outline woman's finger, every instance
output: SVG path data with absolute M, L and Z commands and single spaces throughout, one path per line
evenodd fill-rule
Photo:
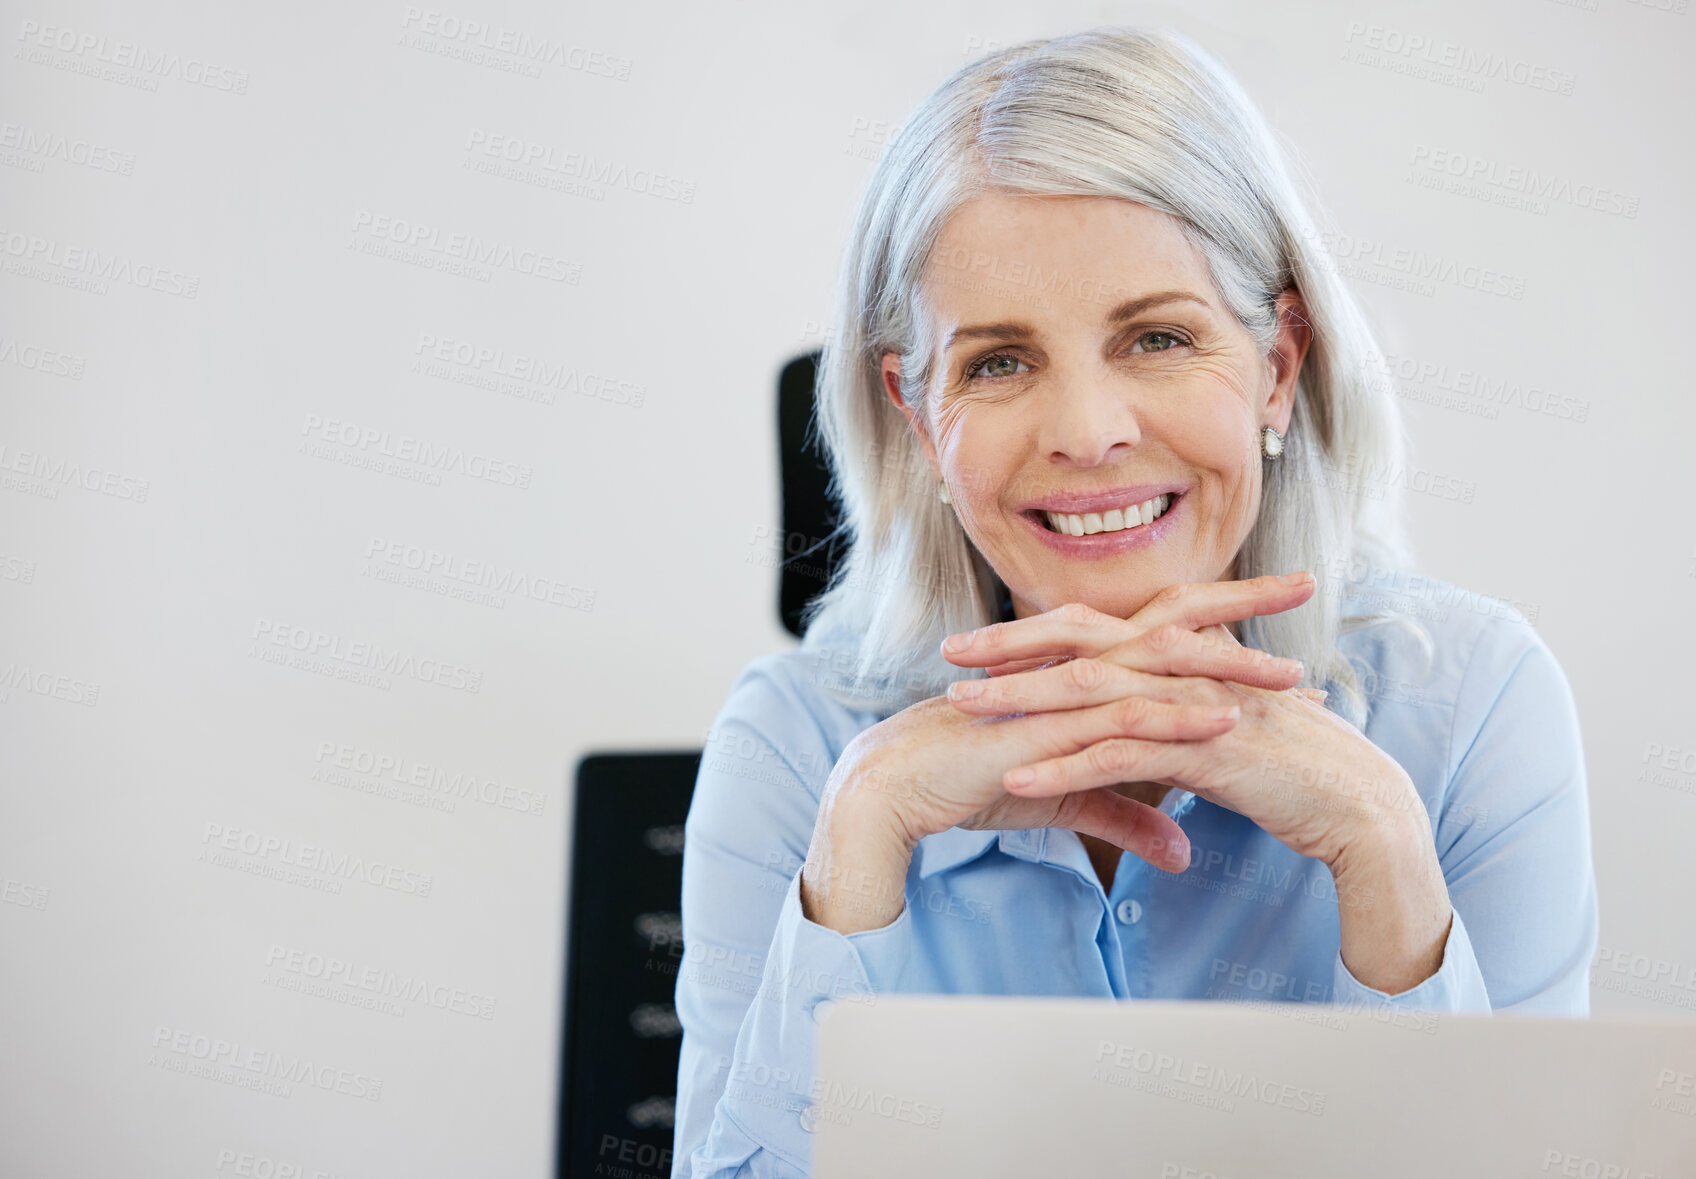
M 1083 708 L 1111 702 L 1133 694 L 1160 692 L 1159 699 L 1166 699 L 1175 685 L 1155 683 L 1155 677 L 1111 660 L 1089 658 L 1075 659 L 1001 678 L 960 680 L 948 685 L 947 698 L 957 709 L 968 714 L 986 716 Z
M 1093 743 L 1072 754 L 1032 763 L 1009 770 L 1003 777 L 1003 785 L 1013 796 L 1030 798 L 1049 797 L 1125 782 L 1182 778 L 1187 768 L 1193 763 L 1195 746 L 1180 742 L 1151 741 L 1134 738 L 1110 738 Z
M 991 678 L 1063 663 L 1077 656 L 1066 655 L 1054 658 L 1038 657 L 1003 664 L 987 669 L 987 673 Z
M 1175 628 L 1160 628 L 1098 658 L 1077 658 L 1008 676 L 957 681 L 948 688 L 948 700 L 963 712 L 974 715 L 1044 712 L 1101 705 L 1128 698 L 1146 698 L 1178 704 L 1230 705 L 1230 700 L 1218 699 L 1220 681 L 1232 681 L 1272 691 L 1285 691 L 1300 681 L 1302 671 L 1299 663 L 1278 659 L 1250 648 L 1230 647 Z
M 1161 625 L 1172 624 L 1187 630 L 1279 612 L 1301 605 L 1311 596 L 1315 583 L 1306 571 L 1286 577 L 1269 576 L 1237 581 L 1176 584 L 1161 591 L 1130 620 L 1120 619 L 1075 602 L 1038 615 L 996 624 L 951 636 L 943 642 L 942 656 L 959 667 L 992 667 L 1021 660 L 1093 655 Z
M 1178 583 L 1163 589 L 1130 620 L 1144 629 L 1171 623 L 1191 631 L 1206 627 L 1289 610 L 1305 603 L 1315 590 L 1316 583 L 1311 573 L 1305 570 L 1281 576 L 1267 575 L 1250 579 L 1207 583 Z
M 1280 658 L 1260 649 L 1243 647 L 1222 625 L 1216 625 L 1192 632 L 1171 626 L 1143 632 L 1114 648 L 1096 653 L 1123 662 L 1122 654 L 1127 650 L 1151 654 L 1154 659 L 1139 658 L 1133 662 L 1139 669 L 1171 675 L 1204 675 L 1276 690 L 1289 689 L 1305 674 L 1299 661 Z M 988 677 L 995 678 L 1063 663 L 1080 656 L 1068 655 L 1053 658 L 1035 657 L 987 668 Z
M 999 623 L 948 637 L 942 644 L 943 657 L 957 665 L 967 667 L 989 667 L 1025 659 L 1048 659 L 1068 655 L 1093 655 L 1134 636 L 1142 628 L 1079 603 L 1072 603 L 1026 618 Z
M 1258 649 L 1240 645 L 1223 627 L 1215 626 L 1193 632 L 1170 623 L 1143 632 L 1135 638 L 1103 654 L 1101 658 L 1146 672 L 1169 676 L 1202 676 L 1280 691 L 1299 683 L 1305 671 L 1298 660 L 1279 657 Z
M 1102 839 L 1135 855 L 1161 870 L 1176 873 L 1186 870 L 1190 861 L 1190 844 L 1181 827 L 1169 816 L 1156 808 L 1105 789 L 1075 793 L 1061 800 L 1055 824 Z

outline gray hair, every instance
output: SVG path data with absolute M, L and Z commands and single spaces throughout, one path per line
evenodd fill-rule
M 1280 459 L 1267 463 L 1259 515 L 1237 555 L 1238 577 L 1311 569 L 1319 587 L 1307 607 L 1240 623 L 1243 644 L 1303 660 L 1309 684 L 1330 689 L 1329 707 L 1360 727 L 1365 715 L 1365 692 L 1336 639 L 1342 632 L 1384 616 L 1344 618 L 1350 569 L 1410 567 L 1399 482 L 1381 474 L 1404 469 L 1406 441 L 1375 335 L 1325 251 L 1287 164 L 1284 150 L 1247 94 L 1222 65 L 1188 39 L 1171 31 L 1106 27 L 1006 47 L 961 67 L 914 109 L 887 145 L 864 191 L 840 272 L 835 309 L 818 372 L 817 436 L 830 464 L 847 552 L 829 587 L 807 607 L 805 649 L 836 654 L 830 690 L 854 704 L 897 708 L 945 692 L 948 682 L 974 674 L 941 658 L 941 638 L 997 621 L 1004 584 L 965 534 L 951 508 L 939 502 L 919 440 L 884 392 L 879 365 L 886 351 L 900 356 L 902 398 L 922 414 L 934 364 L 920 282 L 944 223 L 961 205 L 982 192 L 1119 197 L 1172 215 L 1204 257 L 1221 296 L 1264 354 L 1276 334 L 1275 298 L 1289 287 L 1300 292 L 1312 333 Z

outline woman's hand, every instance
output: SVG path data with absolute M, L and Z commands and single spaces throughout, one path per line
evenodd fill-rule
M 906 866 L 919 839 L 955 826 L 978 830 L 1064 827 L 1103 839 L 1169 872 L 1188 866 L 1189 844 L 1180 827 L 1162 811 L 1104 788 L 1122 779 L 1049 790 L 1035 797 L 1007 792 L 1007 772 L 1122 739 L 1147 749 L 1144 777 L 1173 775 L 1191 764 L 1190 747 L 1229 732 L 1239 717 L 1238 701 L 1160 700 L 1143 694 L 1099 707 L 1041 711 L 1041 715 L 970 715 L 941 696 L 922 701 L 861 732 L 844 750 L 826 787 L 803 886 L 803 909 L 811 919 L 846 932 L 883 926 L 900 913 Z M 1155 682 L 1175 677 L 1218 677 L 1277 693 L 1300 680 L 1300 665 L 1167 623 L 1169 599 L 1158 599 L 1136 636 L 1114 647 L 1119 669 Z M 1190 626 L 1210 626 L 1291 607 L 1311 596 L 1312 584 L 1292 588 L 1264 583 L 1210 584 L 1185 600 L 1181 619 Z M 1022 687 L 1024 675 L 978 683 Z M 1068 606 L 1043 617 L 1062 614 L 1089 623 Z M 1076 667 L 1095 669 L 1094 659 L 1076 663 Z M 851 882 L 847 865 L 860 872 Z
M 1178 642 L 1171 628 L 1143 632 L 1110 647 L 1162 599 L 1158 597 L 1126 625 L 1059 610 L 977 631 L 978 641 L 949 658 L 1003 672 L 989 680 L 962 680 L 951 687 L 949 699 L 962 713 L 987 718 L 1013 713 L 1025 718 L 1135 708 L 1133 702 L 1240 708 L 1240 719 L 1230 730 L 1203 741 L 1169 743 L 1139 738 L 1111 738 L 1012 770 L 1003 782 L 1015 796 L 1036 800 L 1137 779 L 1182 788 L 1245 816 L 1298 854 L 1320 860 L 1332 870 L 1339 896 L 1343 958 L 1359 980 L 1391 992 L 1417 985 L 1438 968 L 1451 911 L 1424 804 L 1410 778 L 1396 760 L 1318 702 L 1324 694 L 1273 690 L 1243 680 L 1148 674 L 1141 646 Z M 1203 586 L 1178 586 L 1164 592 L 1166 610 L 1185 613 Z M 1209 636 L 1221 644 L 1236 642 L 1222 627 L 1210 627 Z
M 1160 704 L 1241 709 L 1233 729 L 1208 740 L 1163 748 L 1146 738 L 1114 737 L 1016 768 L 1003 781 L 1012 794 L 1032 800 L 1092 787 L 1139 780 L 1179 786 L 1249 818 L 1299 854 L 1333 864 L 1367 824 L 1390 819 L 1398 811 L 1423 810 L 1402 767 L 1344 721 L 1300 695 L 1201 677 L 1147 674 L 1125 664 L 1125 651 L 1115 648 L 1098 657 L 1078 659 L 988 681 L 965 681 L 951 690 L 951 703 L 963 713 L 987 718 L 1006 713 L 1059 716 L 1065 711 L 1128 710 Z
M 983 629 L 968 648 L 947 654 L 953 662 L 1004 669 L 996 678 L 956 681 L 948 697 L 960 712 L 982 717 L 1035 714 L 1159 704 L 1240 709 L 1240 719 L 1228 734 L 1163 750 L 1142 737 L 1111 738 L 1018 768 L 1003 781 L 1012 794 L 1031 799 L 1138 779 L 1182 787 L 1248 817 L 1296 852 L 1332 864 L 1366 823 L 1424 810 L 1401 765 L 1345 722 L 1314 702 L 1322 693 L 1295 693 L 1250 677 L 1191 672 L 1170 667 L 1150 675 L 1150 651 L 1177 650 L 1192 638 L 1214 645 L 1225 665 L 1246 666 L 1251 653 L 1208 617 L 1207 608 L 1227 594 L 1249 606 L 1251 588 L 1276 601 L 1275 577 L 1242 582 L 1169 587 L 1127 622 L 1069 607 Z M 1205 635 L 1186 635 L 1182 625 L 1206 624 Z M 1183 767 L 1171 774 L 1175 754 Z
M 1163 625 L 1224 639 L 1223 653 L 1245 651 L 1220 623 L 1286 611 L 1306 603 L 1316 587 L 1312 574 L 1304 572 L 1223 582 L 1178 584 L 1164 588 L 1130 619 L 1121 619 L 1076 603 L 1013 622 L 995 624 L 944 640 L 943 656 L 961 667 L 985 667 L 992 678 L 1075 657 L 1093 657 Z M 1242 667 L 1260 666 L 1251 656 L 1239 655 Z

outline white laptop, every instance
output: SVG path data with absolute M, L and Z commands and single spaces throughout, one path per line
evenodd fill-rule
M 1568 1019 L 1371 1012 L 1316 1005 L 881 995 L 866 1003 L 836 1002 L 821 1020 L 813 1122 L 816 1179 L 999 1177 L 1173 1179 L 1696 1179 L 1696 1020 Z

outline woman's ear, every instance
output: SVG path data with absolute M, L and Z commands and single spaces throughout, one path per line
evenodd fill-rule
M 1307 352 L 1312 340 L 1312 330 L 1307 318 L 1305 303 L 1295 288 L 1281 292 L 1275 302 L 1278 324 L 1269 359 L 1272 374 L 1273 386 L 1267 402 L 1265 424 L 1271 425 L 1281 434 L 1287 433 L 1300 373 Z
M 903 414 L 919 441 L 931 470 L 933 478 L 940 480 L 942 476 L 934 446 L 923 421 L 905 401 L 901 393 L 900 380 L 900 363 L 898 355 L 893 352 L 886 352 L 881 359 L 880 373 L 886 394 L 899 411 Z

